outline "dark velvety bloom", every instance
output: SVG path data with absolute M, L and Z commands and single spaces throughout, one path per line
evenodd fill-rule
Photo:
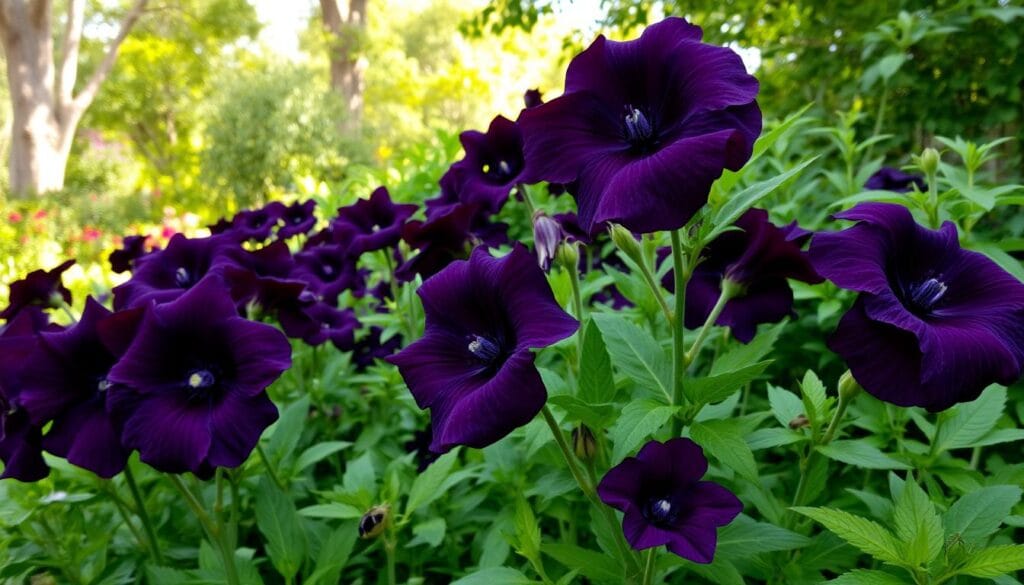
M 20 385 L 17 402 L 26 410 L 33 425 L 41 427 L 51 420 L 52 424 L 43 440 L 43 448 L 106 479 L 123 470 L 129 453 L 120 443 L 120 426 L 106 410 L 106 399 L 109 392 L 116 391 L 106 376 L 119 357 L 101 341 L 101 327 L 108 339 L 130 340 L 134 333 L 141 310 L 113 314 L 89 297 L 80 321 L 61 332 L 41 332 L 37 348 L 26 359 L 19 373 Z
M 451 166 L 441 182 L 447 182 L 457 195 L 459 201 L 468 204 L 476 204 L 489 213 L 495 213 L 503 207 L 510 193 L 526 170 L 523 154 L 523 142 L 522 133 L 516 123 L 498 115 L 491 123 L 486 133 L 475 131 L 465 131 L 459 136 L 465 152 L 465 157 Z
M 472 239 L 471 226 L 479 210 L 479 206 L 458 204 L 448 208 L 446 213 L 440 214 L 426 221 L 410 221 L 403 231 L 403 239 L 418 252 L 396 269 L 396 278 L 402 281 L 411 281 L 417 273 L 426 278 L 432 276 L 455 260 L 465 258 Z
M 339 351 L 351 351 L 355 345 L 354 334 L 361 325 L 351 308 L 341 309 L 322 303 L 317 303 L 304 310 L 316 326 L 302 338 L 305 342 L 316 347 L 330 340 Z
M 531 420 L 545 404 L 547 394 L 529 349 L 545 347 L 571 335 L 578 326 L 578 322 L 559 307 L 543 274 L 525 247 L 517 244 L 510 254 L 500 259 L 494 258 L 482 247 L 476 248 L 468 261 L 455 262 L 425 282 L 418 291 L 423 303 L 426 319 L 424 336 L 387 361 L 397 365 L 418 405 L 431 411 L 434 436 L 430 450 L 441 453 L 459 444 L 479 448 L 490 445 Z
M 378 187 L 371 195 L 369 199 L 361 199 L 349 206 L 338 209 L 337 218 L 332 221 L 332 228 L 339 225 L 351 228 L 354 235 L 352 245 L 360 250 L 367 251 L 379 250 L 396 245 L 401 238 L 402 228 L 406 221 L 416 210 L 418 206 L 411 204 L 393 204 L 386 187 Z
M 383 329 L 376 326 L 371 326 L 363 338 L 357 341 L 352 351 L 352 361 L 357 372 L 362 372 L 375 363 L 376 360 L 386 358 L 392 355 L 400 349 L 402 344 L 402 336 L 397 334 L 391 336 L 385 341 L 381 341 Z
M 146 304 L 151 301 L 166 302 L 176 298 L 202 280 L 208 273 L 221 274 L 226 266 L 239 266 L 243 250 L 236 241 L 227 235 L 190 239 L 181 234 L 176 234 L 170 241 L 166 249 L 148 255 L 136 261 L 132 278 L 127 282 L 114 288 L 114 306 L 117 310 Z
M 947 221 L 939 230 L 929 230 L 917 224 L 908 209 L 895 204 L 863 203 L 835 217 L 859 222 L 852 227 L 837 233 L 818 233 L 813 239 L 809 254 L 817 271 L 840 287 L 860 293 L 852 309 L 845 314 L 827 345 L 845 359 L 853 375 L 865 390 L 882 400 L 901 406 L 921 406 L 936 412 L 959 402 L 973 400 L 991 383 L 1010 384 L 1020 378 L 1024 356 L 1024 285 L 981 253 L 961 249 L 955 225 Z
M 283 225 L 277 230 L 277 237 L 280 239 L 287 239 L 300 234 L 306 234 L 312 229 L 316 222 L 314 211 L 316 204 L 315 200 L 310 199 L 303 202 L 297 202 L 285 208 L 282 214 L 281 218 Z
M 923 192 L 927 190 L 927 185 L 922 176 L 906 173 L 898 169 L 890 167 L 884 167 L 877 171 L 865 182 L 864 190 L 883 190 L 895 192 L 910 192 L 915 185 L 918 191 Z
M 717 544 L 717 528 L 730 523 L 742 510 L 742 503 L 732 492 L 717 483 L 701 480 L 709 466 L 700 447 L 688 438 L 675 438 L 664 443 L 649 441 L 635 457 L 628 457 L 604 476 L 597 488 L 601 501 L 624 512 L 623 529 L 626 539 L 634 549 L 641 550 L 666 545 L 670 552 L 696 563 L 711 563 Z
M 13 478 L 27 482 L 38 481 L 49 474 L 49 469 L 42 457 L 42 443 L 41 426 L 32 424 L 26 411 L 18 402 L 20 387 L 18 374 L 26 358 L 35 350 L 38 343 L 36 322 L 32 311 L 22 311 L 5 325 L 0 331 L 0 458 L 4 463 L 4 470 L 0 479 Z
M 704 258 L 694 271 L 687 288 L 685 326 L 692 329 L 700 328 L 709 316 L 721 293 L 724 278 L 740 286 L 740 291 L 728 302 L 716 321 L 717 325 L 730 327 L 733 336 L 745 344 L 755 337 L 757 326 L 762 323 L 773 323 L 793 314 L 793 293 L 786 279 L 792 279 L 810 283 L 817 283 L 823 280 L 815 271 L 801 246 L 809 239 L 810 233 L 793 224 L 780 228 L 770 222 L 766 210 L 750 209 L 734 225 L 741 229 L 726 231 L 707 246 L 703 254 Z M 667 289 L 674 292 L 674 271 L 670 271 L 661 281 Z M 663 249 L 662 256 L 668 256 L 668 249 Z
M 36 270 L 31 272 L 23 279 L 16 281 L 10 285 L 9 298 L 9 304 L 0 314 L 0 318 L 11 322 L 17 314 L 27 307 L 36 307 L 49 308 L 58 307 L 63 303 L 71 303 L 71 292 L 63 284 L 61 278 L 63 273 L 74 264 L 75 260 L 68 260 L 51 270 Z
M 241 211 L 235 215 L 232 221 L 232 233 L 242 240 L 262 241 L 268 239 L 286 210 L 281 202 L 274 201 L 259 209 Z
M 310 248 L 295 255 L 296 266 L 288 278 L 305 282 L 310 291 L 314 293 L 317 299 L 334 304 L 342 291 L 351 290 L 359 296 L 365 291 L 365 273 L 359 270 L 357 264 L 359 250 L 340 244 L 329 244 Z
M 284 335 L 273 327 L 238 317 L 232 300 L 218 279 L 209 276 L 173 302 L 148 307 L 134 339 L 106 378 L 112 385 L 107 405 L 123 422 L 122 444 L 139 451 L 141 460 L 162 471 L 174 473 L 189 471 L 208 478 L 216 467 L 237 467 L 247 458 L 265 428 L 277 419 L 277 410 L 264 391 L 290 364 L 291 347 Z
M 732 49 L 701 43 L 702 30 L 680 18 L 670 18 L 646 28 L 640 38 L 629 42 L 608 41 L 602 36 L 568 65 L 564 95 L 537 107 L 523 110 L 518 121 L 523 133 L 527 183 L 542 180 L 565 183 L 579 179 L 577 198 L 579 217 L 586 232 L 611 220 L 637 233 L 680 228 L 707 202 L 710 186 L 725 169 L 738 170 L 749 158 L 763 121 L 756 100 L 758 81 L 747 73 L 739 56 Z
M 576 214 L 572 212 L 555 214 L 553 218 L 558 221 L 567 237 L 569 241 L 578 241 L 588 245 L 592 243 L 593 239 L 589 233 L 585 232 L 579 224 L 579 220 Z
M 226 233 L 233 229 L 233 225 L 232 220 L 225 218 L 220 218 L 216 223 L 206 226 L 210 231 L 211 235 L 217 235 Z
M 109 261 L 113 272 L 118 273 L 126 272 L 131 270 L 134 262 L 148 253 L 145 246 L 148 235 L 131 235 L 123 238 L 122 247 L 112 252 L 109 257 Z

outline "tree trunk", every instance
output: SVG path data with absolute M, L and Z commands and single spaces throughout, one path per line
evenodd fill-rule
M 16 195 L 42 194 L 63 188 L 66 166 L 74 135 L 79 122 L 113 67 L 119 47 L 144 10 L 147 0 L 138 0 L 122 20 L 118 35 L 111 41 L 99 66 L 78 94 L 74 94 L 84 16 L 85 0 L 69 0 L 59 63 L 55 58 L 51 29 L 52 17 L 52 0 L 0 0 L 0 37 L 7 63 L 7 77 L 12 103 L 12 114 L 9 168 L 11 190 Z
M 320 0 L 324 27 L 330 33 L 331 41 L 329 52 L 331 81 L 332 90 L 340 96 L 345 107 L 345 116 L 338 125 L 344 134 L 358 133 L 361 127 L 365 62 L 359 54 L 367 22 L 366 10 L 368 0 Z

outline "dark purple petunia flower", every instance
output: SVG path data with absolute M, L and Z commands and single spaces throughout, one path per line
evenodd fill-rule
M 355 345 L 355 332 L 361 325 L 355 314 L 354 310 L 350 308 L 341 309 L 321 303 L 317 303 L 303 310 L 316 326 L 302 337 L 306 343 L 316 346 L 329 341 L 340 351 L 351 351 Z
M 435 274 L 456 260 L 465 258 L 471 245 L 472 235 L 471 226 L 479 210 L 478 206 L 457 204 L 449 208 L 446 213 L 438 215 L 426 221 L 410 221 L 403 230 L 403 238 L 417 253 L 395 270 L 395 277 L 401 281 L 410 281 L 418 274 L 426 278 Z
M 377 326 L 371 326 L 363 338 L 357 341 L 352 351 L 352 361 L 357 372 L 363 372 L 379 359 L 385 359 L 400 350 L 402 343 L 402 336 L 397 334 L 391 336 L 385 341 L 381 341 L 383 329 Z
M 579 223 L 579 220 L 576 214 L 572 212 L 562 213 L 556 214 L 552 217 L 559 222 L 569 241 L 578 241 L 589 246 L 593 241 L 593 237 L 582 229 Z
M 303 202 L 296 202 L 285 208 L 282 213 L 281 220 L 283 224 L 278 229 L 276 234 L 279 239 L 287 239 L 300 234 L 307 234 L 314 226 L 316 222 L 316 218 L 314 212 L 316 205 L 315 200 L 310 199 Z
M 0 458 L 4 463 L 4 471 L 0 479 L 13 478 L 26 482 L 36 481 L 49 475 L 49 469 L 42 457 L 42 443 L 41 426 L 32 424 L 26 411 L 18 402 L 20 387 L 19 373 L 23 363 L 36 348 L 38 343 L 36 318 L 31 311 L 21 311 L 0 330 Z
M 425 282 L 419 290 L 427 320 L 424 336 L 387 360 L 398 366 L 418 406 L 430 410 L 434 435 L 430 450 L 441 453 L 459 444 L 479 448 L 490 445 L 531 420 L 543 407 L 547 394 L 529 349 L 545 347 L 569 336 L 577 329 L 579 323 L 559 307 L 543 274 L 524 246 L 516 245 L 510 254 L 500 259 L 494 258 L 482 247 L 476 248 L 468 261 L 455 262 Z
M 106 410 L 106 399 L 110 391 L 115 391 L 106 376 L 119 357 L 101 341 L 101 327 L 106 338 L 131 339 L 141 316 L 140 308 L 114 315 L 93 299 L 88 298 L 80 321 L 61 332 L 41 332 L 37 348 L 26 359 L 18 374 L 20 382 L 18 402 L 27 412 L 32 425 L 39 427 L 53 421 L 42 443 L 46 451 L 65 458 L 71 463 L 91 471 L 104 478 L 112 477 L 123 469 L 129 453 L 120 442 L 120 425 Z
M 459 136 L 465 152 L 465 157 L 451 166 L 442 179 L 442 184 L 447 184 L 457 195 L 459 201 L 466 204 L 476 204 L 489 213 L 496 213 L 503 207 L 510 193 L 527 169 L 523 154 L 523 142 L 522 133 L 516 123 L 498 115 L 491 123 L 486 133 L 475 131 L 465 131 Z
M 664 443 L 649 441 L 635 457 L 628 457 L 604 476 L 597 487 L 598 495 L 603 502 L 623 512 L 623 531 L 628 542 L 636 551 L 666 545 L 670 552 L 696 563 L 706 564 L 712 562 L 717 544 L 717 528 L 729 524 L 742 510 L 742 503 L 732 492 L 717 483 L 701 480 L 709 466 L 700 446 L 686 438 L 675 438 Z
M 403 444 L 406 452 L 414 454 L 414 460 L 417 465 L 417 472 L 422 473 L 441 456 L 437 453 L 430 451 L 430 446 L 433 440 L 433 435 L 432 426 L 428 423 L 425 429 L 414 431 L 412 439 Z
M 365 292 L 366 274 L 358 269 L 357 262 L 360 249 L 338 244 L 326 244 L 302 251 L 295 255 L 296 266 L 289 276 L 290 279 L 304 282 L 317 299 L 335 304 L 341 292 L 349 290 L 360 296 Z
M 215 467 L 237 467 L 247 458 L 265 428 L 277 419 L 277 410 L 264 390 L 291 365 L 291 346 L 283 334 L 272 326 L 247 320 L 237 315 L 234 302 L 217 278 L 208 277 L 171 303 L 149 306 L 134 339 L 106 378 L 112 385 L 108 395 L 108 408 L 123 421 L 122 444 L 139 451 L 141 459 L 158 470 L 173 473 L 191 472 L 209 478 Z
M 123 238 L 122 247 L 112 252 L 109 256 L 109 261 L 113 272 L 118 273 L 123 273 L 131 270 L 134 262 L 147 254 L 146 245 L 146 240 L 150 237 L 147 235 L 131 235 Z
M 232 220 L 223 217 L 218 219 L 216 223 L 207 226 L 212 236 L 213 235 L 217 235 L 224 234 L 232 230 L 233 226 Z
M 595 227 L 613 221 L 637 233 L 681 228 L 707 201 L 710 187 L 725 169 L 738 170 L 751 156 L 753 144 L 761 130 L 762 116 L 755 100 L 759 82 L 747 73 L 740 58 L 732 49 L 701 43 L 702 30 L 680 18 L 670 18 L 646 28 L 640 38 L 629 42 L 608 41 L 602 36 L 569 64 L 564 95 L 537 107 L 523 110 L 518 122 L 523 131 L 527 182 L 544 181 L 563 183 L 580 180 L 576 197 L 581 224 L 591 234 Z
M 361 199 L 349 206 L 338 209 L 337 217 L 332 222 L 332 228 L 343 226 L 351 229 L 353 236 L 352 245 L 362 251 L 374 251 L 397 245 L 401 237 L 403 225 L 418 207 L 413 204 L 393 204 L 386 187 L 378 187 L 371 195 L 369 199 Z
M 36 270 L 31 272 L 23 279 L 16 281 L 10 285 L 9 294 L 9 304 L 0 314 L 0 318 L 11 322 L 18 313 L 29 307 L 52 308 L 58 307 L 65 303 L 70 304 L 72 299 L 70 291 L 63 284 L 61 278 L 63 273 L 74 264 L 75 260 L 68 260 L 51 270 Z
M 762 323 L 775 323 L 793 314 L 793 293 L 787 278 L 816 284 L 823 280 L 815 271 L 801 246 L 810 238 L 810 233 L 793 224 L 780 228 L 770 222 L 766 210 L 750 209 L 733 225 L 741 229 L 725 231 L 705 248 L 702 261 L 694 271 L 687 287 L 685 326 L 692 329 L 700 328 L 710 315 L 722 291 L 724 278 L 739 286 L 739 292 L 728 302 L 714 324 L 730 327 L 732 335 L 742 343 L 749 343 L 756 334 L 757 326 Z M 669 291 L 674 292 L 674 271 L 670 271 L 661 281 Z M 668 257 L 668 248 L 659 251 L 662 257 Z
M 259 209 L 241 211 L 235 215 L 232 221 L 231 233 L 242 240 L 263 241 L 269 238 L 274 229 L 284 214 L 285 206 L 280 202 L 274 201 Z
M 148 255 L 136 261 L 132 278 L 125 283 L 113 288 L 114 308 L 118 310 L 148 304 L 151 300 L 160 303 L 173 300 L 195 285 L 208 274 L 220 275 L 227 266 L 240 266 L 244 251 L 231 236 L 223 235 L 191 239 L 177 233 L 170 241 L 166 249 Z
M 911 191 L 915 185 L 918 191 L 923 192 L 927 190 L 927 184 L 922 176 L 906 173 L 898 169 L 890 167 L 883 167 L 877 171 L 866 180 L 864 187 L 865 190 L 883 190 L 902 193 Z
M 1009 385 L 1020 377 L 1024 360 L 1024 285 L 981 253 L 961 249 L 955 225 L 947 221 L 939 230 L 928 230 L 915 222 L 909 210 L 896 204 L 863 203 L 834 217 L 859 223 L 838 233 L 818 233 L 813 239 L 809 254 L 816 270 L 838 286 L 860 293 L 852 309 L 844 315 L 827 345 L 845 360 L 855 378 L 870 395 L 899 406 L 922 406 L 931 411 L 943 410 L 958 402 L 974 400 L 989 383 Z

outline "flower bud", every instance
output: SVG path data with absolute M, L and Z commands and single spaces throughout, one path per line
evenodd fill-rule
M 560 266 L 569 271 L 574 271 L 578 270 L 579 256 L 579 251 L 575 242 L 563 241 L 559 246 L 556 253 L 556 260 Z
M 630 231 L 622 226 L 617 224 L 609 224 L 609 230 L 611 238 L 616 247 L 632 260 L 638 264 L 643 264 L 643 258 L 640 246 L 636 239 Z
M 585 461 L 591 460 L 595 456 L 597 448 L 596 438 L 591 430 L 585 425 L 582 424 L 572 430 L 572 440 L 574 452 L 579 459 Z
M 375 538 L 381 534 L 386 527 L 388 519 L 389 507 L 382 505 L 380 506 L 375 506 L 365 513 L 360 520 L 358 527 L 360 538 L 367 539 Z
M 847 403 L 855 397 L 861 390 L 861 386 L 854 378 L 851 372 L 848 370 L 839 378 L 838 388 L 840 400 Z
M 925 148 L 919 158 L 919 165 L 921 169 L 927 176 L 932 177 L 936 172 L 941 159 L 940 154 L 936 149 L 928 147 L 930 148 Z
M 543 211 L 538 211 L 534 216 L 533 226 L 534 230 L 534 244 L 539 265 L 546 273 L 550 268 L 551 263 L 557 253 L 559 244 L 565 239 L 565 233 L 558 221 L 548 216 Z

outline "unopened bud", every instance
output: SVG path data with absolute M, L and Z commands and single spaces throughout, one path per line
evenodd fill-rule
M 839 378 L 838 388 L 840 400 L 847 403 L 851 400 L 861 391 L 861 387 L 857 381 L 854 378 L 851 372 L 848 370 Z
M 565 238 L 565 233 L 558 221 L 548 216 L 544 212 L 538 211 L 533 217 L 534 243 L 539 266 L 546 272 L 550 269 L 550 265 L 558 250 L 559 245 Z
M 934 176 L 937 170 L 941 157 L 939 152 L 936 149 L 928 147 L 930 148 L 925 148 L 919 158 L 919 165 L 922 171 L 929 177 Z
M 586 425 L 582 425 L 573 429 L 572 434 L 573 449 L 576 455 L 580 460 L 587 461 L 591 460 L 595 456 L 597 448 L 596 438 L 591 430 Z
M 389 507 L 383 506 L 375 506 L 365 513 L 360 520 L 358 527 L 360 538 L 367 539 L 375 538 L 383 532 L 388 521 Z
M 558 247 L 556 254 L 556 260 L 560 266 L 569 271 L 574 271 L 578 270 L 579 256 L 579 251 L 575 242 L 563 241 Z
M 638 264 L 643 264 L 643 257 L 639 243 L 631 232 L 622 226 L 617 224 L 609 224 L 609 230 L 611 238 L 616 247 L 632 260 Z

